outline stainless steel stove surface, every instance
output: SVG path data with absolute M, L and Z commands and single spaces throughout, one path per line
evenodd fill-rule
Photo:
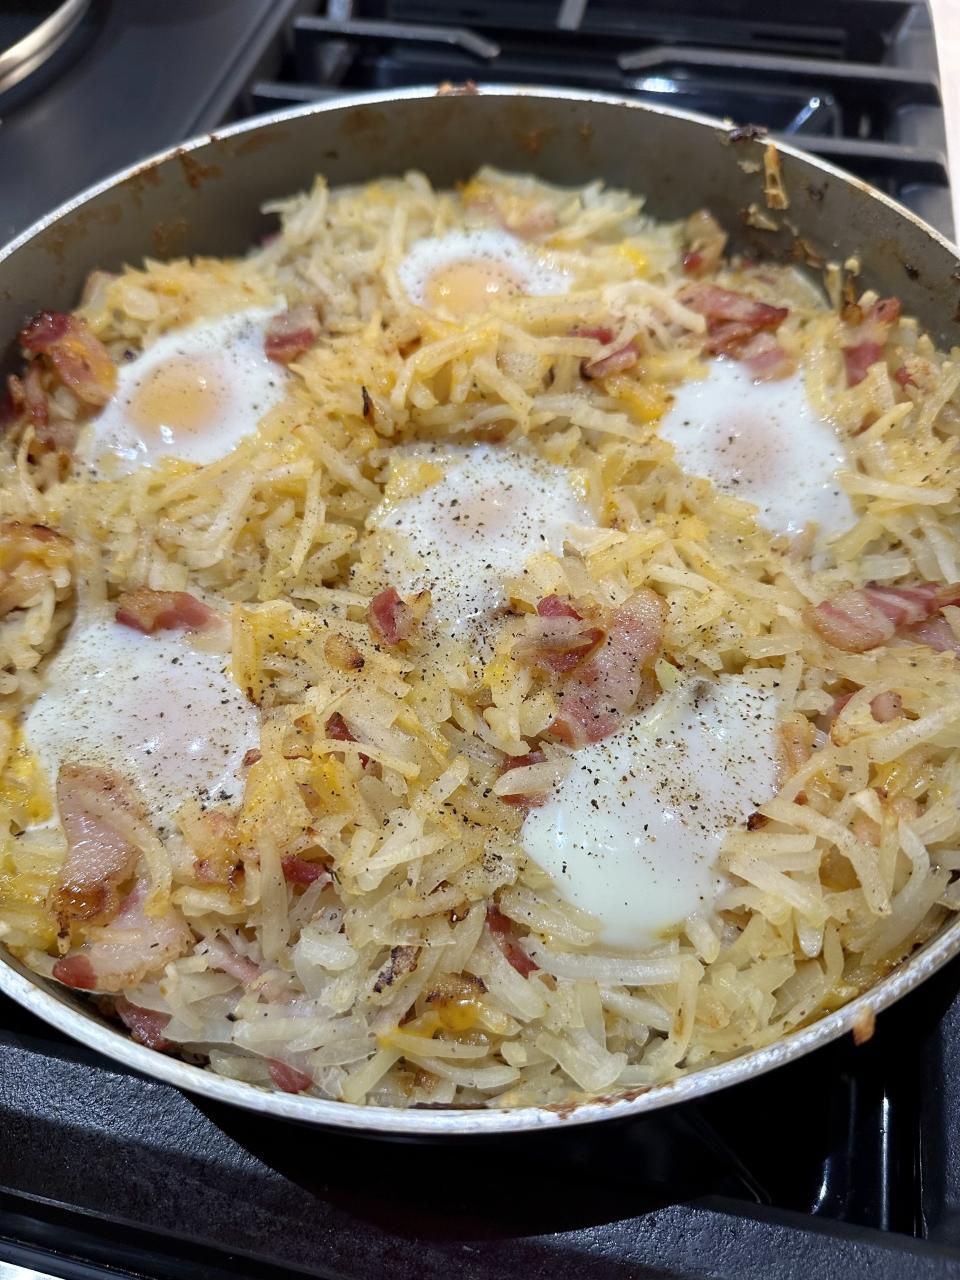
M 823 1274 L 880 1280 L 960 1274 L 960 960 L 883 1017 L 871 1043 L 832 1045 L 808 1059 L 711 1099 L 634 1122 L 450 1147 L 380 1142 L 303 1129 L 224 1110 L 109 1064 L 0 1000 L 0 1280 L 40 1273 L 60 1277 L 316 1277 L 491 1280 L 624 1280 L 634 1277 L 794 1278 Z M 169 143 L 242 115 L 370 87 L 465 79 L 591 86 L 762 125 L 870 179 L 949 233 L 950 215 L 935 57 L 926 7 L 912 0 L 674 0 L 666 7 L 643 0 L 400 0 L 367 3 L 259 0 L 93 0 L 41 69 L 0 90 L 0 237 L 11 234 L 83 186 Z M 60 5 L 2 5 L 0 55 L 25 30 Z

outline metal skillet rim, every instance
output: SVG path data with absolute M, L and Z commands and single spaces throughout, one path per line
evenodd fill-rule
M 540 1131 L 641 1115 L 675 1103 L 692 1100 L 746 1081 L 796 1059 L 844 1034 L 908 993 L 960 952 L 960 922 L 958 918 L 869 990 L 840 1009 L 774 1043 L 668 1083 L 598 1099 L 548 1105 L 501 1108 L 425 1110 L 365 1106 L 264 1090 L 143 1047 L 101 1019 L 91 1006 L 32 973 L 0 945 L 0 990 L 42 1020 L 115 1062 L 193 1094 L 258 1113 L 371 1136 L 418 1137 L 472 1136 Z M 32 225 L 0 251 L 0 264 L 41 232 L 93 198 L 160 163 L 218 141 L 292 119 L 357 106 L 436 96 L 436 85 L 404 90 L 362 94 L 275 112 L 217 130 L 166 149 L 86 189 Z M 480 95 L 604 102 L 659 116 L 678 117 L 726 134 L 728 126 L 713 117 L 639 103 L 616 95 L 539 87 L 478 85 Z M 777 141 L 777 150 L 795 157 L 882 202 L 958 257 L 957 247 L 905 207 L 829 163 Z

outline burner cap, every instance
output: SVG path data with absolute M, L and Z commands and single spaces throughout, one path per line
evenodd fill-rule
M 0 15 L 0 94 L 8 91 L 45 65 L 74 31 L 88 7 L 89 0 L 66 0 L 45 3 L 23 0 L 3 5 Z

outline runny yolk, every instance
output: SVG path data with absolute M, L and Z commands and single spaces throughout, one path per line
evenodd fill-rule
M 458 261 L 442 267 L 432 273 L 427 282 L 425 291 L 428 304 L 433 307 L 442 307 L 454 314 L 466 314 L 484 310 L 496 299 L 524 292 L 523 281 L 502 263 L 484 259 Z
M 215 421 L 226 399 L 226 389 L 219 371 L 206 360 L 188 357 L 182 357 L 164 363 L 150 372 L 131 399 L 128 410 L 129 418 L 142 434 L 147 445 L 154 440 L 169 445 L 201 433 Z

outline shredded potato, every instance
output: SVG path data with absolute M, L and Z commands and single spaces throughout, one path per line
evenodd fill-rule
M 274 205 L 281 231 L 242 260 L 153 261 L 92 282 L 79 314 L 115 359 L 197 319 L 276 302 L 318 308 L 321 338 L 291 364 L 290 392 L 229 455 L 203 466 L 168 459 L 118 479 L 91 481 L 63 452 L 39 447 L 28 414 L 0 442 L 2 519 L 57 531 L 7 564 L 0 525 L 0 570 L 21 575 L 0 622 L 0 925 L 5 945 L 45 976 L 63 945 L 49 904 L 65 849 L 45 779 L 17 727 L 20 714 L 43 687 L 44 664 L 81 604 L 135 589 L 199 592 L 232 608 L 232 677 L 261 710 L 264 728 L 239 811 L 220 815 L 185 805 L 176 831 L 145 849 L 152 890 L 183 912 L 198 945 L 123 994 L 134 1007 L 163 1015 L 163 1038 L 228 1076 L 266 1087 L 307 1087 L 318 1096 L 377 1105 L 531 1105 L 654 1085 L 768 1044 L 862 992 L 935 932 L 960 903 L 960 669 L 956 655 L 903 639 L 855 654 L 832 647 L 807 622 L 810 606 L 850 586 L 958 579 L 960 361 L 937 352 L 909 319 L 894 325 L 885 359 L 848 387 L 841 350 L 842 321 L 811 282 L 792 269 L 722 261 L 715 282 L 789 311 L 777 339 L 803 370 L 811 403 L 845 438 L 855 522 L 814 560 L 757 524 L 754 509 L 690 474 L 656 429 L 677 384 L 702 375 L 703 317 L 682 302 L 683 227 L 652 223 L 634 196 L 593 185 L 573 191 L 483 169 L 461 193 L 435 192 L 420 174 L 331 191 L 320 178 L 311 191 Z M 773 671 L 779 686 L 785 765 L 782 790 L 728 838 L 720 859 L 726 878 L 717 916 L 694 915 L 650 953 L 615 952 L 599 941 L 599 922 L 564 899 L 520 845 L 523 810 L 501 798 L 543 791 L 564 775 L 569 753 L 545 737 L 539 757 L 502 776 L 503 758 L 533 751 L 556 713 L 551 696 L 512 655 L 522 618 L 550 593 L 617 604 L 650 586 L 668 605 L 659 687 L 671 689 L 679 675 Z M 419 493 L 437 479 L 394 451 L 415 441 L 518 443 L 572 472 L 599 516 L 560 556 L 541 554 L 503 587 L 511 609 L 486 667 L 443 634 L 393 647 L 375 642 L 365 616 L 377 583 L 377 548 L 364 523 L 377 504 Z M 481 314 L 454 320 L 408 301 L 397 268 L 413 241 L 497 217 L 516 234 L 532 234 L 574 282 L 569 294 L 502 297 Z M 640 354 L 632 367 L 589 379 L 580 371 L 599 349 L 584 333 L 611 324 Z M 66 386 L 47 386 L 61 420 L 82 423 L 87 411 Z M 870 716 L 870 699 L 888 690 L 900 696 L 903 712 L 883 724 Z M 323 869 L 314 879 L 285 878 L 289 858 Z M 768 156 L 767 203 L 787 207 Z M 511 960 L 507 937 L 522 941 L 524 965 Z M 945 609 L 945 620 L 960 636 L 960 609 Z M 837 696 L 856 694 L 825 727 Z M 230 968 L 215 965 L 216 948 L 229 948 Z

